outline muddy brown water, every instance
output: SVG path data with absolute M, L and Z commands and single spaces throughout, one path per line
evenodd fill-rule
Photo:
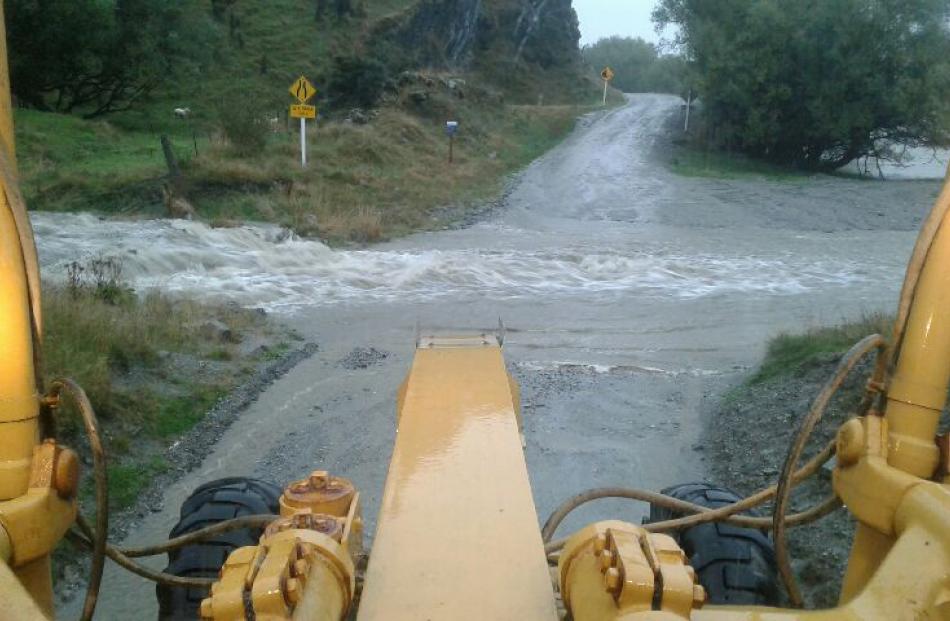
M 351 478 L 362 491 L 369 532 L 373 529 L 394 435 L 395 394 L 411 360 L 416 331 L 492 328 L 501 317 L 507 329 L 506 358 L 523 389 L 528 464 L 540 521 L 563 499 L 592 485 L 634 485 L 652 489 L 705 476 L 700 440 L 704 414 L 717 397 L 756 364 L 770 335 L 892 309 L 918 225 L 940 187 L 937 181 L 869 182 L 822 175 L 791 180 L 682 178 L 668 172 L 663 162 L 681 101 L 665 95 L 636 95 L 625 107 L 583 118 L 568 140 L 529 167 L 516 181 L 504 207 L 472 227 L 416 235 L 363 250 L 332 250 L 317 242 L 294 239 L 267 225 L 213 230 L 199 223 L 99 221 L 91 215 L 33 215 L 47 277 L 56 279 L 69 260 L 99 254 L 119 256 L 133 285 L 265 308 L 320 345 L 320 351 L 273 384 L 209 452 L 202 466 L 166 489 L 161 509 L 146 513 L 125 543 L 138 544 L 164 538 L 175 522 L 180 502 L 200 483 L 223 476 L 252 475 L 283 482 L 319 467 Z M 150 618 L 155 610 L 153 585 L 110 566 L 103 585 L 97 619 Z M 561 533 L 598 518 L 641 519 L 647 508 L 630 502 L 598 502 L 574 514 Z M 61 609 L 65 619 L 77 616 L 78 598 Z M 363 358 L 355 348 L 377 349 Z

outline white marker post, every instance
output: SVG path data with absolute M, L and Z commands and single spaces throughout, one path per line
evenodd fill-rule
M 306 126 L 306 118 L 300 117 L 300 135 L 301 157 L 301 161 L 302 167 L 306 167 L 307 163 Z
M 684 132 L 688 132 L 689 126 L 689 122 L 691 103 L 691 89 L 689 89 L 687 102 L 686 105 Z
M 601 72 L 601 76 L 604 82 L 603 102 L 603 106 L 606 107 L 609 82 L 610 82 L 614 76 L 613 70 L 609 67 L 605 67 Z

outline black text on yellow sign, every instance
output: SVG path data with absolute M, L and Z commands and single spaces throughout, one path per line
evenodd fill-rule
M 290 116 L 293 118 L 315 119 L 317 111 L 315 105 L 295 104 L 290 106 Z

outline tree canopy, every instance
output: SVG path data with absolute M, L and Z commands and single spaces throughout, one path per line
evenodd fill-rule
M 640 38 L 632 38 L 613 36 L 601 39 L 594 44 L 585 46 L 582 51 L 585 61 L 598 71 L 607 65 L 616 73 L 612 85 L 625 92 L 661 92 L 685 95 L 683 83 L 685 71 L 685 63 L 681 57 L 672 55 L 661 55 L 656 46 Z
M 660 0 L 653 19 L 661 26 L 675 24 L 679 29 L 678 41 L 689 61 L 693 83 L 702 94 L 709 127 L 717 143 L 771 160 L 812 169 L 832 169 L 860 156 L 887 156 L 887 150 L 895 146 L 935 146 L 950 142 L 950 0 Z
M 157 0 L 5 0 L 4 4 L 8 31 L 8 45 L 12 89 L 18 100 L 33 107 L 64 112 L 79 112 L 91 117 L 125 109 L 152 90 L 174 71 L 180 75 L 181 65 L 203 58 L 208 35 L 194 36 L 201 24 L 184 16 L 180 3 Z

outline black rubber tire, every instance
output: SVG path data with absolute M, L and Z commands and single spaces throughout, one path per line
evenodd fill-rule
M 168 534 L 170 539 L 227 520 L 247 515 L 278 514 L 281 489 L 270 483 L 252 478 L 231 477 L 210 482 L 198 487 L 182 504 L 179 521 Z M 229 554 L 238 547 L 256 545 L 262 533 L 262 528 L 249 528 L 221 534 L 211 539 L 168 552 L 169 563 L 164 572 L 183 577 L 217 577 L 220 569 Z M 159 601 L 159 621 L 193 620 L 198 618 L 200 602 L 208 594 L 204 589 L 196 588 L 174 587 L 156 584 L 156 594 Z
M 734 526 L 722 523 L 707 523 L 669 533 L 674 536 L 687 555 L 699 581 L 706 590 L 708 603 L 715 604 L 778 606 L 781 591 L 775 561 L 774 548 L 770 539 L 759 530 Z M 739 501 L 740 497 L 733 490 L 707 483 L 687 483 L 665 489 L 661 492 L 678 499 L 711 508 L 716 508 Z M 682 514 L 663 507 L 652 505 L 648 522 L 656 522 L 684 516 Z

